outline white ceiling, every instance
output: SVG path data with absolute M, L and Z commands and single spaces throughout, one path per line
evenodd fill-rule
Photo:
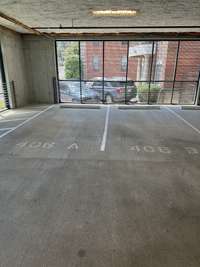
M 200 26 L 200 4 L 199 0 L 117 0 L 39 0 L 32 1 L 28 0 L 0 0 L 0 11 L 11 17 L 16 19 L 30 27 L 59 27 L 60 23 L 64 27 L 69 27 L 73 26 L 80 27 L 91 26 L 89 27 L 114 26 L 193 26 Z M 106 9 L 134 9 L 139 10 L 138 15 L 131 17 L 95 17 L 91 15 L 91 10 L 103 10 Z M 18 26 L 14 26 L 12 23 L 8 22 L 4 19 L 0 19 L 0 24 L 20 32 L 26 33 L 27 31 Z M 200 31 L 200 28 L 194 30 L 188 29 L 183 31 Z M 59 30 L 59 32 L 71 32 L 71 30 Z M 113 29 L 108 32 L 115 32 L 115 30 Z M 168 31 L 177 31 L 177 29 L 173 30 L 165 30 Z M 87 30 L 81 30 L 81 32 L 87 32 Z M 140 29 L 139 31 L 145 32 L 145 30 Z M 96 32 L 98 30 L 92 30 L 92 32 Z M 130 32 L 130 29 L 126 31 Z

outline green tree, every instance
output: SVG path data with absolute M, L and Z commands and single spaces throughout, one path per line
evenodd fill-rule
M 64 54 L 65 60 L 65 78 L 68 79 L 79 79 L 79 50 L 78 43 L 71 43 L 65 50 L 65 56 Z

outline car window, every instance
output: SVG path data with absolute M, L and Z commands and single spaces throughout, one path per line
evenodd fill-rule
M 109 82 L 104 82 L 104 86 L 109 87 L 111 86 Z
M 95 82 L 94 81 L 93 86 L 102 86 L 102 82 Z
M 111 82 L 110 82 L 112 87 L 122 87 L 124 83 L 123 82 L 113 81 Z
M 132 81 L 127 81 L 127 85 L 130 86 L 134 86 L 134 82 Z

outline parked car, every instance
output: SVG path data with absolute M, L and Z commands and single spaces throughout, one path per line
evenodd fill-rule
M 120 102 L 124 102 L 125 100 L 125 78 L 119 77 L 114 77 L 116 78 L 108 79 L 109 78 L 104 79 L 104 101 L 107 103 Z M 137 89 L 133 81 L 129 80 L 128 79 L 126 90 L 126 101 L 128 102 L 137 97 Z M 89 83 L 92 90 L 98 93 L 99 98 L 102 100 L 103 94 L 103 85 L 102 78 L 94 78 L 94 81 Z
M 81 85 L 81 92 L 80 89 L 80 83 L 75 81 L 60 81 L 59 85 L 60 89 L 61 101 L 66 102 L 72 102 L 76 101 L 80 102 L 81 99 L 81 97 L 83 102 L 97 102 L 99 101 L 99 97 L 97 93 L 86 86 L 86 84 L 82 82 Z M 81 96 L 82 94 L 82 98 Z

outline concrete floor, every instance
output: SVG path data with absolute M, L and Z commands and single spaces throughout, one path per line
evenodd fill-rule
M 119 110 L 115 107 L 110 107 L 109 114 L 106 106 L 96 110 L 76 109 L 63 109 L 55 106 L 47 110 L 43 107 L 24 109 L 15 112 L 9 111 L 0 114 L 0 129 L 13 128 L 3 132 L 8 133 L 0 138 L 0 266 L 49 267 L 134 267 L 193 267 L 200 266 L 200 130 L 200 110 L 184 111 L 173 109 L 176 115 L 166 108 L 159 110 Z M 105 151 L 100 151 L 103 135 L 105 139 Z M 107 135 L 105 129 L 106 116 L 108 122 Z M 47 111 L 39 114 L 42 109 Z

